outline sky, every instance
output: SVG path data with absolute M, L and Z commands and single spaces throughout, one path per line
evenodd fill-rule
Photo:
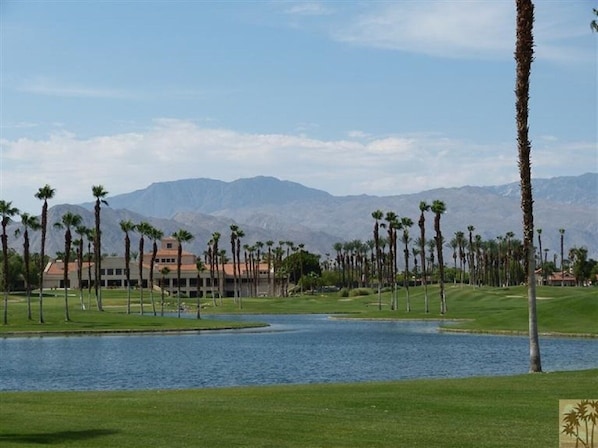
M 152 183 L 187 178 L 210 178 L 226 181 L 262 175 L 298 182 L 337 195 L 398 195 L 445 187 L 498 185 L 518 180 L 514 85 L 515 2 L 510 0 L 282 1 L 52 1 L 0 0 L 0 198 L 27 212 L 39 214 L 42 203 L 33 196 L 45 183 L 57 189 L 53 204 L 90 202 L 92 185 L 104 185 L 110 196 L 144 188 Z M 529 122 L 532 145 L 532 177 L 541 178 L 598 172 L 598 104 L 597 79 L 598 33 L 591 32 L 592 8 L 598 8 L 597 0 L 535 0 L 535 59 L 532 67 Z

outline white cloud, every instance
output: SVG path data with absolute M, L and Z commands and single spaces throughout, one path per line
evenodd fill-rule
M 104 88 L 92 87 L 75 84 L 66 84 L 57 82 L 44 77 L 38 77 L 38 78 L 26 80 L 20 83 L 17 89 L 18 91 L 48 96 L 68 97 L 89 98 L 129 99 L 137 97 L 133 93 L 128 91 L 109 88 Z
M 307 2 L 296 2 L 291 4 L 285 11 L 286 13 L 291 15 L 310 16 L 316 16 L 327 15 L 331 13 L 331 9 L 327 6 L 322 3 L 313 1 Z
M 56 203 L 77 203 L 91 200 L 91 185 L 103 184 L 112 195 L 143 188 L 154 182 L 190 178 L 207 177 L 229 181 L 243 177 L 270 175 L 322 189 L 338 195 L 363 194 L 387 195 L 409 193 L 435 188 L 468 185 L 489 185 L 515 181 L 518 175 L 516 146 L 513 141 L 496 145 L 483 145 L 434 134 L 419 134 L 370 138 L 365 142 L 360 138 L 341 140 L 321 140 L 298 135 L 240 133 L 230 129 L 201 127 L 190 121 L 161 119 L 145 132 L 116 134 L 83 139 L 69 132 L 58 132 L 41 141 L 25 138 L 0 141 L 2 149 L 0 187 L 0 196 L 24 210 L 35 212 L 40 207 L 33 195 L 38 188 L 47 183 L 57 189 Z M 557 141 L 549 141 L 535 147 L 532 156 L 536 177 L 583 173 L 596 166 L 595 144 L 582 142 L 573 144 Z
M 432 1 L 378 2 L 369 4 L 362 12 L 336 24 L 331 32 L 332 39 L 355 45 L 424 54 L 431 56 L 448 58 L 505 59 L 513 57 L 515 38 L 515 22 L 516 10 L 513 1 L 462 0 L 458 1 Z M 587 60 L 592 57 L 592 45 L 589 39 L 589 9 L 583 2 L 558 2 L 547 0 L 540 0 L 535 3 L 535 19 L 534 29 L 536 58 L 564 63 Z M 585 36 L 587 42 L 580 44 L 579 39 Z

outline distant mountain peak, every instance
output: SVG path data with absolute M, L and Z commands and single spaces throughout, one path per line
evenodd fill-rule
M 206 178 L 186 179 L 162 182 L 155 182 L 146 188 L 129 193 L 114 196 L 110 198 L 110 205 L 114 208 L 125 208 L 135 212 L 150 216 L 162 218 L 169 218 L 181 211 L 190 211 L 211 214 L 217 214 L 225 210 L 235 209 L 240 207 L 285 204 L 290 201 L 323 199 L 332 195 L 323 191 L 307 187 L 295 182 L 285 181 L 269 176 L 259 176 L 250 178 L 243 178 L 228 182 Z

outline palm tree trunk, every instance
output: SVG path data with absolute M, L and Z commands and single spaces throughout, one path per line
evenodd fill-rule
M 517 33 L 515 57 L 516 61 L 516 116 L 521 194 L 521 205 L 523 216 L 524 251 L 527 262 L 527 273 L 530 361 L 530 372 L 541 372 L 541 360 L 537 325 L 535 268 L 533 246 L 534 227 L 533 220 L 533 207 L 531 177 L 531 165 L 530 160 L 531 144 L 528 137 L 529 81 L 533 56 L 533 36 L 534 6 L 531 0 L 516 0 L 517 14 Z
M 30 272 L 29 264 L 30 262 L 30 246 L 28 232 L 25 228 L 24 237 L 24 257 L 25 279 L 26 296 L 27 304 L 27 310 L 28 320 L 32 320 L 31 297 Z

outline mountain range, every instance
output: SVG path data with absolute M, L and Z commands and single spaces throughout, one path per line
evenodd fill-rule
M 181 228 L 188 229 L 195 237 L 184 249 L 202 255 L 213 232 L 222 233 L 221 248 L 228 249 L 229 226 L 235 222 L 245 233 L 242 243 L 252 244 L 257 241 L 291 241 L 304 244 L 306 250 L 322 254 L 333 252 L 334 243 L 355 240 L 365 241 L 372 239 L 373 219 L 371 214 L 374 210 L 393 211 L 401 217 L 409 217 L 415 222 L 410 234 L 415 238 L 420 234 L 417 225 L 420 201 L 432 202 L 437 199 L 444 201 L 447 210 L 441 220 L 443 235 L 448 242 L 456 231 L 465 231 L 472 224 L 483 239 L 495 238 L 511 231 L 521 239 L 521 215 L 518 183 L 485 187 L 470 186 L 436 189 L 413 194 L 390 196 L 334 196 L 326 192 L 272 177 L 259 176 L 227 182 L 203 178 L 154 183 L 143 189 L 106 198 L 110 205 L 102 208 L 103 253 L 121 254 L 124 250 L 123 235 L 118 222 L 127 218 L 134 222 L 147 221 L 168 235 Z M 560 250 L 560 228 L 565 228 L 565 251 L 574 246 L 586 246 L 591 258 L 598 258 L 598 172 L 575 176 L 533 180 L 535 229 L 542 229 L 542 246 L 549 249 L 549 260 Z M 49 208 L 49 224 L 56 223 L 67 210 L 80 214 L 86 226 L 93 227 L 93 202 L 76 205 L 55 205 Z M 63 234 L 57 230 L 48 229 L 47 252 L 51 255 L 63 249 Z M 433 234 L 433 214 L 427 213 L 427 237 Z M 31 238 L 32 251 L 38 250 L 40 234 L 36 231 Z M 9 238 L 10 245 L 20 251 L 22 241 Z M 138 240 L 132 235 L 132 244 L 136 245 Z

